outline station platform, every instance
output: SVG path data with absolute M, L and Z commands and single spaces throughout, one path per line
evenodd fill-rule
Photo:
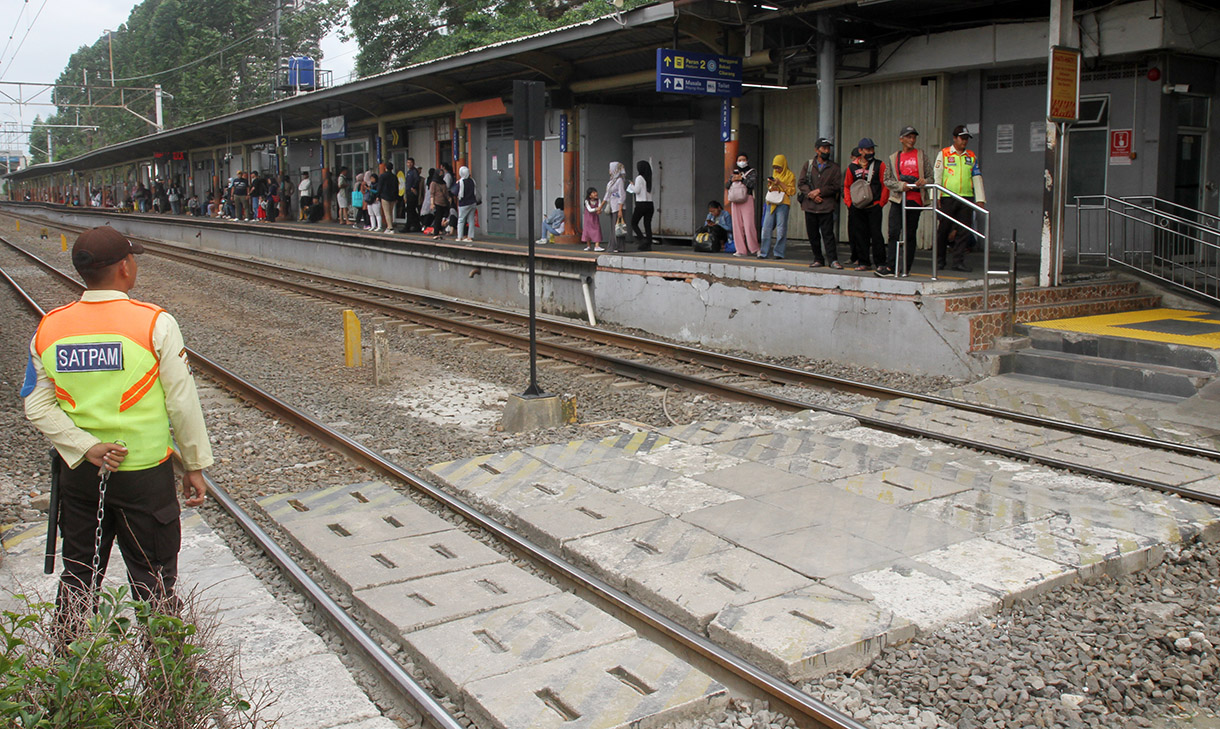
M 648 252 L 596 253 L 558 244 L 537 246 L 538 308 L 543 313 L 629 327 L 679 341 L 766 356 L 794 356 L 897 371 L 967 378 L 998 372 L 999 366 L 992 350 L 997 338 L 1010 332 L 1013 324 L 1150 309 L 1163 305 L 1160 294 L 1111 270 L 1069 265 L 1060 287 L 1038 288 L 1036 258 L 1017 256 L 1017 298 L 1014 314 L 1009 314 L 1008 275 L 988 276 L 985 298 L 982 254 L 971 254 L 972 272 L 940 272 L 932 279 L 930 251 L 919 251 L 910 277 L 878 278 L 873 273 L 809 267 L 812 255 L 807 241 L 790 241 L 784 261 L 693 252 L 689 246 L 661 243 Z M 328 223 L 249 223 L 206 218 L 126 213 L 21 203 L 3 203 L 0 209 L 83 226 L 107 223 L 130 235 L 162 240 L 190 248 L 240 254 L 308 269 L 521 309 L 526 307 L 527 244 L 509 240 L 453 241 L 412 234 L 374 233 Z M 1007 267 L 1008 255 L 993 243 L 992 269 Z
M 1220 350 L 1220 313 L 1194 310 L 1158 308 L 1152 309 L 1086 317 L 1050 320 L 1031 323 L 1029 327 L 1065 332 L 1133 339 L 1202 348 L 1212 350 Z
M 215 619 L 214 637 L 218 644 L 235 653 L 241 680 L 236 689 L 257 707 L 262 705 L 261 720 L 279 717 L 278 725 L 303 729 L 394 729 L 399 725 L 384 716 L 354 681 L 349 671 L 319 636 L 303 625 L 294 612 L 276 599 L 234 554 L 218 535 L 194 511 L 183 512 L 178 595 L 191 595 L 200 612 Z M 13 596 L 25 595 L 32 601 L 54 602 L 58 575 L 43 575 L 43 557 L 46 541 L 46 522 L 9 525 L 0 534 L 4 554 L 0 569 L 0 609 L 20 610 L 23 602 Z M 126 575 L 116 545 L 104 586 L 118 587 L 126 584 Z

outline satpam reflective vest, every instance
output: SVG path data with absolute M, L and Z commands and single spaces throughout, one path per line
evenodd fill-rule
M 163 310 L 151 304 L 124 299 L 98 302 L 79 301 L 51 311 L 42 319 L 35 336 L 35 349 L 54 384 L 59 405 L 78 427 L 105 442 L 124 442 L 129 452 L 118 471 L 132 471 L 150 468 L 166 460 L 172 453 L 172 440 L 165 404 L 165 394 L 159 378 L 159 363 L 152 340 L 156 320 Z
M 960 196 L 970 198 L 974 198 L 974 187 L 973 178 L 976 174 L 980 174 L 977 157 L 973 151 L 967 149 L 960 153 L 951 145 L 942 150 L 942 186 Z

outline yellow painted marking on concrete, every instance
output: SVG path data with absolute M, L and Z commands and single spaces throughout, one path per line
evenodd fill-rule
M 345 365 L 349 367 L 357 367 L 362 366 L 361 331 L 360 321 L 353 310 L 347 309 L 343 313 L 344 349 Z
M 46 533 L 46 523 L 38 523 L 25 529 L 14 535 L 3 540 L 3 547 L 7 550 L 14 550 L 22 544 L 32 538 L 44 537 Z M 9 534 L 26 525 L 22 524 L 17 524 L 5 531 L 5 534 Z
M 1187 320 L 1220 325 L 1220 315 L 1199 311 L 1162 308 L 1146 310 L 1036 322 L 1029 326 L 1060 331 L 1067 331 L 1177 344 L 1220 350 L 1220 332 L 1192 335 L 1171 334 L 1123 327 L 1124 325 L 1139 324 L 1170 320 Z

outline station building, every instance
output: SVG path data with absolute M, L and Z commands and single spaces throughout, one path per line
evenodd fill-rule
M 541 80 L 547 86 L 546 139 L 535 143 L 534 209 L 544 212 L 555 197 L 566 197 L 570 230 L 576 229 L 578 205 L 587 187 L 605 188 L 610 162 L 621 161 L 634 177 L 635 160 L 649 160 L 654 170 L 655 229 L 663 237 L 686 240 L 703 220 L 708 200 L 723 198 L 727 166 L 740 150 L 749 154 L 756 167 L 767 170 L 774 155 L 785 154 L 794 173 L 814 154 L 813 141 L 822 135 L 835 141 L 834 157 L 844 166 L 857 139 L 872 137 L 882 160 L 898 149 L 898 131 L 911 124 L 930 158 L 950 143 L 950 130 L 963 123 L 975 134 L 970 145 L 981 156 L 994 241 L 1015 233 L 1022 252 L 1039 251 L 1047 138 L 1048 2 L 953 3 L 940 0 L 781 0 L 753 6 L 715 0 L 654 3 L 625 12 L 318 90 L 8 174 L 11 197 L 86 205 L 95 189 L 120 202 L 135 183 L 169 178 L 203 198 L 239 170 L 284 171 L 296 182 L 303 171 L 364 170 L 390 160 L 399 170 L 409 155 L 425 170 L 445 161 L 468 165 L 482 188 L 481 235 L 521 240 L 531 238 L 520 171 L 521 145 L 512 135 L 512 80 Z M 1217 213 L 1220 154 L 1216 97 L 1220 82 L 1220 9 L 1191 0 L 1076 0 L 1072 32 L 1083 55 L 1081 119 L 1069 127 L 1068 206 L 1065 229 L 1068 255 L 1076 248 L 1074 217 L 1076 195 L 1153 196 L 1205 212 Z M 721 98 L 656 92 L 657 52 L 660 47 L 741 57 L 744 93 L 732 101 L 728 141 L 722 140 Z M 805 238 L 804 218 L 792 211 L 789 238 Z M 934 225 L 921 225 L 920 247 L 930 247 Z

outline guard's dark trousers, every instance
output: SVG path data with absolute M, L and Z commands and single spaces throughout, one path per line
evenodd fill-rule
M 176 606 L 162 603 L 165 598 L 173 599 L 173 589 L 176 582 L 181 535 L 179 516 L 180 509 L 175 489 L 172 462 L 168 460 L 157 466 L 141 471 L 112 472 L 108 484 L 102 521 L 99 573 L 94 576 L 92 568 L 99 496 L 98 468 L 86 460 L 73 471 L 60 461 L 60 525 L 62 533 L 62 570 L 57 603 L 59 610 L 83 608 L 86 615 L 91 611 L 95 591 L 106 571 L 112 544 L 117 541 L 127 569 L 134 598 L 160 603 L 171 610 Z

